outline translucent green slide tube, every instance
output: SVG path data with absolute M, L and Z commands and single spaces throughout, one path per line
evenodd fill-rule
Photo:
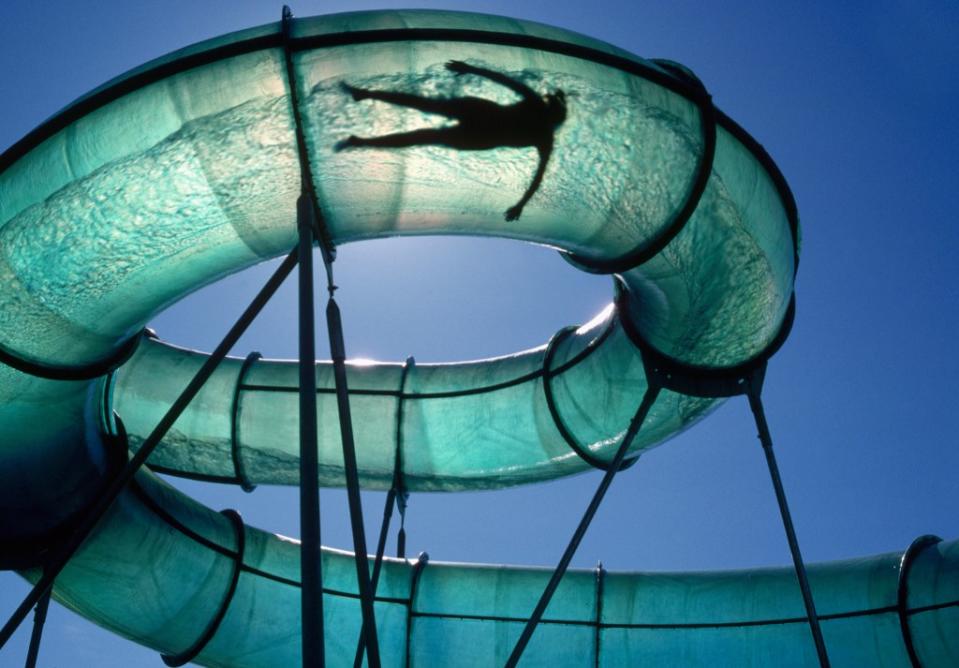
M 599 665 L 817 666 L 792 568 L 706 573 L 602 573 L 573 570 L 566 575 L 522 661 L 529 666 L 580 666 Z M 57 581 L 55 598 L 106 628 L 166 653 L 177 653 L 191 646 L 225 601 L 237 561 L 237 537 L 229 519 L 199 505 L 144 472 Z M 376 612 L 383 665 L 464 666 L 503 665 L 551 571 L 546 569 L 430 562 L 417 568 L 416 562 L 386 559 L 377 594 Z M 202 665 L 244 667 L 297 665 L 299 660 L 298 543 L 247 527 L 238 582 L 218 631 L 196 660 Z M 898 601 L 901 552 L 810 567 L 809 573 L 832 662 L 834 666 L 891 668 L 910 666 L 901 629 Z M 905 611 L 911 640 L 923 666 L 951 666 L 959 659 L 959 638 L 952 632 L 959 620 L 955 597 L 959 584 L 959 542 L 933 544 L 920 552 L 909 568 Z M 361 623 L 352 556 L 341 551 L 324 551 L 326 651 L 329 666 L 351 664 Z
M 300 181 L 294 118 L 299 116 L 325 230 L 333 244 L 398 235 L 465 234 L 507 237 L 557 248 L 580 269 L 616 275 L 618 305 L 543 347 L 498 359 L 411 368 L 389 363 L 350 364 L 349 375 L 361 479 L 368 489 L 388 486 L 399 447 L 405 483 L 411 489 L 456 491 L 522 484 L 603 466 L 647 385 L 641 348 L 703 372 L 732 369 L 770 354 L 788 326 L 798 247 L 798 219 L 787 185 L 761 146 L 713 105 L 702 83 L 676 63 L 647 61 L 578 34 L 512 19 L 448 12 L 406 11 L 347 14 L 295 21 L 288 43 L 276 23 L 194 45 L 129 72 L 77 101 L 0 155 L 0 475 L 0 566 L 30 569 L 102 487 L 117 465 L 112 410 L 121 416 L 135 450 L 204 358 L 202 354 L 144 338 L 128 360 L 145 324 L 166 306 L 209 282 L 289 251 L 296 243 L 295 207 Z M 291 665 L 299 649 L 298 545 L 197 505 L 143 471 L 57 581 L 55 597 L 106 628 L 166 653 L 184 653 L 209 630 L 197 660 L 204 665 Z M 724 574 L 614 575 L 572 573 L 563 581 L 523 665 L 660 663 L 764 665 L 771 659 L 813 663 L 796 582 L 788 570 Z M 378 591 L 381 652 L 387 665 L 487 665 L 506 658 L 549 573 L 514 568 L 388 561 Z M 897 608 L 897 555 L 812 568 L 811 577 L 834 665 L 908 665 L 907 636 L 927 666 L 954 665 L 957 587 L 955 543 L 921 550 L 909 572 L 907 601 Z M 181 475 L 242 483 L 296 484 L 296 371 L 288 361 L 225 361 L 164 440 L 149 464 Z M 328 551 L 324 573 L 328 655 L 335 664 L 351 660 L 360 621 L 350 555 Z M 633 453 L 660 443 L 706 414 L 716 401 L 664 392 Z M 330 369 L 321 362 L 317 372 L 322 484 L 343 484 Z M 300 108 L 293 113 L 284 53 L 290 49 Z

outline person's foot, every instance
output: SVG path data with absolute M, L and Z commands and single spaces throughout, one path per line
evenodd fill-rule
M 334 151 L 339 152 L 351 148 L 357 147 L 362 145 L 362 140 L 355 135 L 351 135 L 345 139 L 338 142 L 334 145 Z
M 354 101 L 359 101 L 367 98 L 368 96 L 364 89 L 352 86 L 344 81 L 340 81 L 340 86 L 343 91 L 351 96 Z
M 504 213 L 504 217 L 506 221 L 513 221 L 518 220 L 524 207 L 520 205 L 516 205 L 511 207 Z

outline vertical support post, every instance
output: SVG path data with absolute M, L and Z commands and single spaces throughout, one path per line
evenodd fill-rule
M 25 668 L 35 668 L 38 657 L 41 639 L 49 605 L 51 594 L 51 590 L 47 590 L 36 605 L 35 611 L 34 622 L 28 652 L 25 664 Z
M 323 621 L 320 522 L 317 439 L 315 345 L 315 322 L 313 286 L 313 208 L 309 195 L 301 194 L 297 201 L 299 284 L 299 390 L 300 450 L 301 596 L 301 635 L 303 668 L 322 668 L 325 664 Z
M 774 453 L 772 441 L 765 415 L 761 397 L 761 393 L 765 370 L 764 364 L 747 380 L 746 392 L 751 410 L 754 416 L 759 437 L 766 459 L 793 561 L 821 668 L 829 668 L 830 664 L 799 546 Z
M 551 577 L 512 652 L 506 663 L 506 668 L 515 668 L 529 642 L 582 539 L 602 501 L 615 475 L 622 466 L 626 453 L 659 394 L 661 388 L 650 379 L 649 384 L 638 409 L 631 421 L 615 454 L 570 541 Z

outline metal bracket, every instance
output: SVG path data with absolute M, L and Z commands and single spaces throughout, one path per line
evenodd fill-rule
M 775 337 L 765 348 L 752 358 L 734 367 L 719 368 L 690 365 L 672 358 L 658 351 L 644 339 L 629 317 L 628 303 L 629 294 L 624 284 L 618 281 L 615 302 L 618 315 L 627 336 L 641 354 L 648 378 L 657 382 L 664 388 L 688 396 L 707 398 L 723 398 L 747 394 L 747 383 L 758 373 L 763 373 L 768 360 L 783 345 L 791 330 L 795 315 L 795 294 L 791 298 L 782 323 Z

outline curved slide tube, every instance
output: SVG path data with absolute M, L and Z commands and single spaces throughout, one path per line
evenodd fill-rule
M 0 156 L 0 465 L 0 551 L 6 565 L 31 566 L 31 549 L 54 544 L 115 469 L 110 447 L 114 407 L 124 420 L 134 449 L 203 359 L 202 355 L 147 340 L 132 352 L 143 326 L 162 308 L 202 285 L 293 248 L 300 176 L 295 131 L 299 117 L 325 231 L 333 243 L 396 235 L 469 233 L 510 237 L 556 247 L 578 268 L 617 275 L 618 306 L 542 348 L 501 359 L 450 365 L 351 365 L 350 382 L 362 481 L 380 489 L 391 479 L 398 447 L 408 488 L 446 490 L 502 487 L 575 473 L 608 460 L 647 384 L 641 349 L 702 373 L 730 373 L 772 353 L 788 326 L 798 238 L 795 208 L 783 178 L 760 146 L 714 106 L 699 81 L 676 63 L 645 61 L 608 45 L 557 29 L 495 17 L 439 12 L 381 12 L 296 20 L 290 38 L 272 24 L 186 48 L 122 76 L 74 103 Z M 236 518 L 200 507 L 143 471 L 57 581 L 55 597 L 96 622 L 180 659 L 192 653 L 205 665 L 287 665 L 297 659 L 299 621 L 296 542 L 245 527 Z M 798 591 L 785 572 L 673 576 L 608 575 L 598 595 L 593 574 L 568 575 L 525 657 L 532 664 L 596 657 L 610 665 L 661 657 L 729 656 L 729 665 L 755 665 L 790 648 L 798 666 L 808 662 Z M 534 570 L 390 562 L 379 585 L 379 635 L 388 664 L 487 661 L 510 648 L 548 574 Z M 226 361 L 154 454 L 151 464 L 184 475 L 244 483 L 295 483 L 297 466 L 285 425 L 295 424 L 295 373 L 287 362 Z M 569 104 L 541 184 L 516 221 L 504 218 L 537 169 L 535 150 L 519 148 L 458 152 L 442 145 L 335 151 L 346 136 L 418 131 L 437 119 L 381 101 L 349 99 L 341 84 L 441 98 L 480 97 L 507 107 L 516 94 L 487 78 L 450 72 L 451 59 L 498 74 L 541 94 L 562 89 Z M 870 562 L 824 566 L 812 572 L 830 650 L 849 665 L 902 665 L 902 636 L 888 635 L 887 595 L 892 577 L 891 556 Z M 956 550 L 952 544 L 923 550 L 910 573 L 908 601 L 900 610 L 927 665 L 949 665 L 957 647 L 940 630 L 955 622 Z M 348 556 L 330 551 L 325 565 L 327 649 L 332 661 L 351 658 L 359 617 Z M 632 453 L 654 446 L 704 415 L 716 401 L 664 392 Z M 325 367 L 319 370 L 321 482 L 337 486 L 342 477 Z M 293 114 L 285 58 L 289 49 L 300 105 Z
M 224 604 L 228 607 L 217 631 L 195 659 L 201 665 L 243 667 L 298 665 L 299 657 L 298 545 L 294 541 L 247 527 L 236 590 L 230 591 L 238 560 L 236 529 L 228 518 L 201 507 L 145 472 L 111 511 L 102 528 L 84 547 L 57 581 L 56 599 L 111 630 L 172 656 L 192 647 Z M 605 573 L 569 571 L 524 656 L 524 665 L 588 666 L 599 665 L 813 666 L 817 664 L 794 574 L 790 568 L 706 573 Z M 544 569 L 424 562 L 385 559 L 377 595 L 376 614 L 382 661 L 387 666 L 480 666 L 503 665 L 551 571 Z M 954 630 L 959 619 L 959 542 L 928 545 L 910 560 L 906 579 L 900 584 L 902 553 L 811 566 L 809 572 L 833 666 L 910 667 L 906 642 L 911 642 L 922 666 L 955 666 L 959 650 Z M 352 554 L 326 549 L 324 557 L 326 652 L 329 666 L 351 664 L 361 623 Z M 908 595 L 900 607 L 900 591 Z

